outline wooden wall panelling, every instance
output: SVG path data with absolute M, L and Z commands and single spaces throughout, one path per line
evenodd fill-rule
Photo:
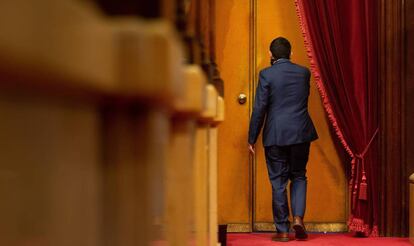
M 404 115 L 405 113 L 406 136 L 406 151 L 405 162 L 407 165 L 407 175 L 414 173 L 414 138 L 411 136 L 414 136 L 414 128 L 409 126 L 414 126 L 414 107 L 410 106 L 414 104 L 414 65 L 413 61 L 414 53 L 414 47 L 410 44 L 414 43 L 414 1 L 404 1 L 405 11 L 405 76 L 405 100 L 404 104 L 406 105 Z
M 380 107 L 381 114 L 380 131 L 380 144 L 381 162 L 379 170 L 380 180 L 380 226 L 380 233 L 385 236 L 402 236 L 407 235 L 408 189 L 408 175 L 406 172 L 406 165 L 404 157 L 405 153 L 405 117 L 404 68 L 405 53 L 404 42 L 404 0 L 394 0 L 388 1 L 382 0 L 379 4 L 379 43 L 380 97 L 382 101 Z
M 414 1 L 404 1 L 405 11 L 405 74 L 405 89 L 404 87 L 405 95 L 405 111 L 406 141 L 405 139 L 406 147 L 405 146 L 406 151 L 405 162 L 407 166 L 406 173 L 407 175 L 411 175 L 410 179 L 409 202 L 409 233 L 410 241 L 414 243 L 414 186 L 413 180 L 414 166 L 414 137 L 414 128 L 409 126 L 414 126 L 414 107 L 410 106 L 414 104 L 414 64 L 412 60 L 414 56 L 414 47 L 411 45 L 414 41 Z

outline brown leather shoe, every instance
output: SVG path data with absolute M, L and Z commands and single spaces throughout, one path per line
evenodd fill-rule
M 305 240 L 309 237 L 308 236 L 306 232 L 305 226 L 304 226 L 302 218 L 299 216 L 294 216 L 293 221 L 293 226 L 292 226 L 295 231 L 295 238 L 298 240 Z
M 276 233 L 276 235 L 272 237 L 272 241 L 284 242 L 288 242 L 289 240 L 289 234 L 286 232 L 282 232 L 280 233 Z

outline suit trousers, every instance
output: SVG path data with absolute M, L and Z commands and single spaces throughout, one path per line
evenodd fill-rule
M 289 180 L 290 180 L 290 199 L 292 215 L 297 216 L 304 217 L 306 205 L 306 196 L 307 186 L 306 167 L 309 156 L 310 142 L 309 142 L 285 146 L 273 146 L 265 147 L 265 153 L 269 177 L 272 187 L 272 204 L 274 221 L 277 232 L 288 232 L 290 228 L 289 211 L 286 188 Z

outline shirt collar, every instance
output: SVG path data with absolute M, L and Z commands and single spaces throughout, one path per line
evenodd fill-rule
M 287 61 L 291 61 L 288 59 L 284 58 L 280 58 L 276 60 L 276 63 L 286 62 Z
M 285 58 L 279 58 L 279 59 L 273 62 L 272 65 L 272 66 L 276 64 L 287 63 L 285 62 L 290 62 L 290 60 Z

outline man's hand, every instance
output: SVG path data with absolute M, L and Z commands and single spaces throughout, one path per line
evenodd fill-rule
M 255 155 L 255 145 L 249 144 L 249 146 L 248 146 L 250 154 Z

